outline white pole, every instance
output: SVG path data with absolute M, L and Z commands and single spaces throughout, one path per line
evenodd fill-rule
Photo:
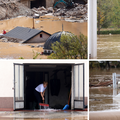
M 113 89 L 116 89 L 117 88 L 116 81 L 116 73 L 114 73 L 112 74 L 113 78 Z
M 116 73 L 114 73 L 112 74 L 113 80 L 113 96 L 114 98 L 117 94 L 117 90 L 116 87 L 117 89 L 116 78 Z
M 88 22 L 88 39 L 89 49 L 88 47 L 89 51 L 89 58 L 94 59 L 98 58 L 97 57 L 97 0 L 88 0 L 88 19 L 89 17 Z

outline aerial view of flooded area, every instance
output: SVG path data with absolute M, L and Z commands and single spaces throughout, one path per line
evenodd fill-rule
M 65 0 L 59 2 L 59 0 L 51 0 L 48 2 L 44 3 L 43 1 L 39 2 L 38 0 L 32 1 L 32 2 L 28 0 L 29 1 L 23 2 L 24 1 L 19 2 L 15 0 L 14 2 L 5 0 L 4 2 L 0 2 L 0 9 L 1 13 L 0 20 L 0 58 L 3 59 L 47 59 L 49 55 L 56 53 L 61 54 L 65 53 L 60 53 L 56 52 L 52 45 L 55 41 L 61 43 L 62 36 L 66 35 L 69 36 L 77 36 L 80 42 L 84 40 L 80 39 L 79 39 L 81 35 L 86 38 L 84 42 L 85 43 L 83 47 L 86 49 L 82 52 L 84 52 L 84 57 L 81 52 L 80 54 L 76 56 L 77 60 L 79 58 L 86 58 L 87 56 L 87 24 L 87 1 L 85 0 L 77 1 L 79 0 L 71 0 L 71 2 L 68 0 L 63 1 Z M 65 58 L 68 58 L 68 54 L 67 56 L 63 56 L 59 59 Z M 54 55 L 50 58 L 56 58 L 58 57 Z M 69 58 L 73 58 L 74 54 L 72 54 Z M 63 50 L 58 50 L 61 51 Z

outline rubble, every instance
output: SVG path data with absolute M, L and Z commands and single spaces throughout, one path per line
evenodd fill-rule
M 4 2 L 1 1 L 0 4 L 0 20 L 14 18 L 12 17 L 23 16 L 32 16 L 34 13 L 31 9 L 27 8 L 24 4 L 17 2 L 11 1 L 13 2 L 4 0 Z
M 0 38 L 0 42 L 10 42 L 19 43 L 23 41 L 23 40 L 18 39 L 14 38 L 12 38 L 1 35 Z
M 32 17 L 36 14 L 40 15 L 38 16 L 43 16 L 48 14 L 52 14 L 54 16 L 66 18 L 69 18 L 73 20 L 73 18 L 78 21 L 79 20 L 87 21 L 87 15 L 88 5 L 86 4 L 73 3 L 73 7 L 69 8 L 68 8 L 63 5 L 59 6 L 59 8 L 57 7 L 53 9 L 53 7 L 46 8 L 42 6 L 42 7 L 30 9 L 23 4 L 21 3 L 16 1 L 12 1 L 4 0 L 4 2 L 0 2 L 0 20 L 14 18 L 12 17 L 23 16 L 32 16 Z
M 43 7 L 35 8 L 32 9 L 35 13 L 41 15 L 39 16 L 44 16 L 44 15 L 49 13 L 53 13 L 54 16 L 68 18 L 73 18 L 71 19 L 75 18 L 73 19 L 79 18 L 79 20 L 82 20 L 87 21 L 87 15 L 88 5 L 87 4 L 85 5 L 77 3 L 74 4 L 75 7 L 69 9 L 67 8 L 62 9 L 64 8 L 55 8 L 53 9 L 52 7 L 48 8 L 47 9 Z

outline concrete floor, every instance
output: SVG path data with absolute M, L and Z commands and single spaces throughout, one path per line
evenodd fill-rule
M 89 113 L 86 111 L 82 112 L 84 111 L 59 111 L 52 110 L 48 111 L 14 111 L 8 112 L 10 111 L 4 112 L 1 111 L 0 114 L 0 120 L 88 120 L 87 117 L 88 119 L 87 115 Z

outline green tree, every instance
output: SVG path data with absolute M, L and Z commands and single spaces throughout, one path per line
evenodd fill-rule
M 59 43 L 58 41 L 53 43 L 52 46 L 52 50 L 55 52 L 51 54 L 48 58 L 53 59 L 86 59 L 87 57 L 87 37 L 80 33 L 80 35 L 78 37 L 72 34 L 73 35 L 69 34 L 62 34 L 60 41 Z
M 120 26 L 120 0 L 114 0 L 113 5 L 112 9 L 111 7 L 112 13 L 112 18 L 111 16 L 112 20 L 112 24 L 115 28 L 119 28 Z
M 101 27 L 102 28 L 106 27 L 104 28 L 106 28 L 111 24 L 112 18 L 112 13 L 113 15 L 112 9 L 114 6 L 113 2 L 114 3 L 113 1 L 115 0 L 111 1 L 113 0 L 98 0 L 97 3 L 97 20 L 98 34 L 100 34 Z
M 97 5 L 97 20 L 98 34 L 100 34 L 101 27 L 102 28 L 112 28 L 110 27 L 115 28 L 119 28 L 120 26 L 120 0 L 98 0 L 97 3 L 98 7 Z

